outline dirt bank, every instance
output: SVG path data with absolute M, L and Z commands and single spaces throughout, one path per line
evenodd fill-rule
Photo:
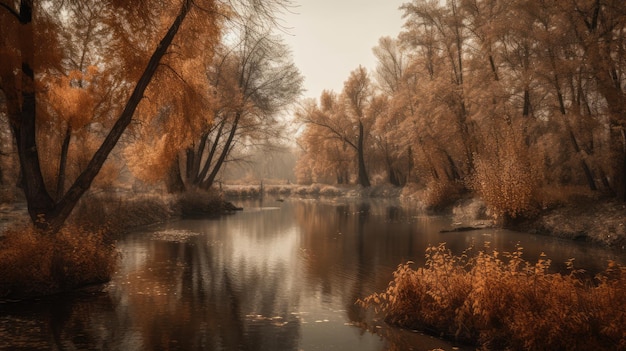
M 557 237 L 566 239 L 584 241 L 605 246 L 626 250 L 626 204 L 612 199 L 592 198 L 582 198 L 577 200 L 542 210 L 539 214 L 531 218 L 514 221 L 505 225 L 507 229 Z M 489 213 L 485 205 L 480 199 L 472 198 L 467 198 L 459 201 L 451 209 L 456 226 L 460 228 L 481 228 L 498 226 Z
M 626 249 L 626 204 L 611 199 L 588 199 L 588 201 L 580 201 L 545 210 L 535 218 L 523 221 L 514 225 L 512 229 L 576 240 L 581 240 L 616 248 Z

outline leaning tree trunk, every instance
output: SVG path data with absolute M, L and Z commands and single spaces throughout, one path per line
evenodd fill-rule
M 232 143 L 238 128 L 238 124 L 240 120 L 241 116 L 241 112 L 237 112 L 227 139 L 220 155 L 216 161 L 212 171 L 207 178 L 202 184 L 201 187 L 205 189 L 210 188 L 213 184 L 216 178 L 218 173 L 231 150 Z
M 22 185 L 27 201 L 30 216 L 35 223 L 41 223 L 45 218 L 45 214 L 54 209 L 54 201 L 46 189 L 40 165 L 36 141 L 36 105 L 34 63 L 34 30 L 32 20 L 32 1 L 22 0 L 17 14 L 20 25 L 20 32 L 19 36 L 21 56 L 21 95 L 22 101 L 19 113 L 15 117 L 20 119 L 11 121 L 16 136 L 18 156 L 22 173 Z
M 23 101 L 20 118 L 15 124 L 19 134 L 18 152 L 24 180 L 23 184 L 30 217 L 37 227 L 54 233 L 59 230 L 81 197 L 89 188 L 112 150 L 131 121 L 134 113 L 144 93 L 159 65 L 161 59 L 167 51 L 192 5 L 192 0 L 185 0 L 176 18 L 154 51 L 145 69 L 135 87 L 123 111 L 100 147 L 93 156 L 88 165 L 61 199 L 55 203 L 46 189 L 40 166 L 38 152 L 36 144 L 36 125 L 34 77 L 33 64 L 33 51 L 34 43 L 31 2 L 22 0 L 20 6 L 19 20 L 22 25 L 20 37 L 22 48 L 22 97 Z
M 60 199 L 64 192 L 64 188 L 66 177 L 66 168 L 69 149 L 71 138 L 71 127 L 69 123 L 68 123 L 64 139 L 62 146 L 61 151 L 59 166 L 57 180 L 56 199 Z
M 215 155 L 220 141 L 222 136 L 222 132 L 226 121 L 221 121 L 218 129 L 213 140 L 210 151 L 205 160 L 205 163 L 202 169 L 199 173 L 197 177 L 196 185 L 203 187 L 202 183 L 203 183 L 209 171 L 210 167 L 213 162 L 213 159 Z

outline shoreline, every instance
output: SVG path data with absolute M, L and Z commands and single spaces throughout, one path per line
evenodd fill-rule
M 299 198 L 396 198 L 426 212 L 450 215 L 454 218 L 455 225 L 449 231 L 490 228 L 500 228 L 576 241 L 580 241 L 626 251 L 626 203 L 610 198 L 594 197 L 577 199 L 573 201 L 542 209 L 538 214 L 531 218 L 517 219 L 504 224 L 498 223 L 490 214 L 484 203 L 480 198 L 468 196 L 458 199 L 444 208 L 433 210 L 426 208 L 420 200 L 419 193 L 414 193 L 409 196 L 402 193 L 402 189 L 389 186 L 377 186 L 366 189 L 358 187 L 338 187 L 315 184 L 310 186 L 290 185 L 266 185 L 262 190 L 257 186 L 229 186 L 222 190 L 223 202 L 234 201 L 239 198 L 254 198 L 266 195 L 275 196 L 285 199 L 290 197 Z M 14 224 L 29 223 L 25 204 L 18 202 L 0 204 L 0 235 Z M 227 213 L 239 209 L 234 207 L 221 208 L 214 203 L 211 207 L 213 214 Z M 177 217 L 178 210 L 157 216 L 160 221 Z M 142 221 L 126 228 L 126 230 L 152 224 Z M 146 194 L 127 197 L 129 201 Z M 163 212 L 151 207 L 149 212 Z

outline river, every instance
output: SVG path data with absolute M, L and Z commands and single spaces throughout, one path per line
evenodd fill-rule
M 396 266 L 409 260 L 423 264 L 425 247 L 443 242 L 456 254 L 473 245 L 480 249 L 487 241 L 495 249 L 512 252 L 517 244 L 522 245 L 525 259 L 536 260 L 543 251 L 553 260 L 555 270 L 564 270 L 567 258 L 575 258 L 576 266 L 592 273 L 601 269 L 610 258 L 624 264 L 625 254 L 590 245 L 498 229 L 488 229 L 464 232 L 440 233 L 441 229 L 451 228 L 452 219 L 446 216 L 425 215 L 395 200 L 311 200 L 289 199 L 283 202 L 264 200 L 235 201 L 245 210 L 213 219 L 174 221 L 125 235 L 117 244 L 120 252 L 120 264 L 110 283 L 102 289 L 25 302 L 0 305 L 0 349 L 83 350 L 398 350 L 464 349 L 458 345 L 415 331 L 403 330 L 389 326 L 354 304 L 357 299 L 385 289 Z M 366 321 L 374 333 L 359 327 Z

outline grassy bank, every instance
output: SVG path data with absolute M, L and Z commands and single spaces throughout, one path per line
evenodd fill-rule
M 177 196 L 163 196 L 156 194 L 147 194 L 128 196 L 123 196 L 108 194 L 93 194 L 84 198 L 61 231 L 55 234 L 44 233 L 35 229 L 28 221 L 25 213 L 15 216 L 9 228 L 0 232 L 0 299 L 22 299 L 31 297 L 48 295 L 71 290 L 87 285 L 106 282 L 114 272 L 118 254 L 113 243 L 119 234 L 139 227 L 161 222 L 186 215 L 204 215 L 219 214 L 230 209 L 220 196 L 207 193 L 190 193 Z
M 369 296 L 358 302 L 363 306 L 383 314 L 387 322 L 403 327 L 428 331 L 488 349 L 561 350 L 626 349 L 626 311 L 623 306 L 626 296 L 626 268 L 610 262 L 604 272 L 591 279 L 582 279 L 582 272 L 572 268 L 570 274 L 547 273 L 551 261 L 545 257 L 534 263 L 523 261 L 521 248 L 515 253 L 503 254 L 493 251 L 485 250 L 473 255 L 453 256 L 443 245 L 427 248 L 427 264 L 423 267 L 415 269 L 408 263 L 399 266 L 386 291 Z

